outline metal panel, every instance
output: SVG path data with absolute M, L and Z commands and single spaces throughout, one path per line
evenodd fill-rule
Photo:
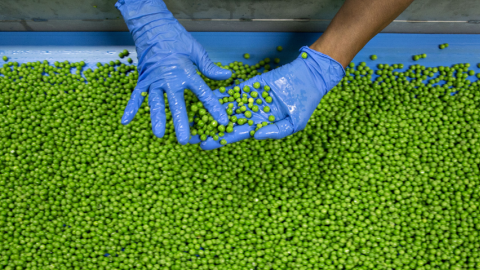
M 342 0 L 205 0 L 201 1 L 181 0 L 165 0 L 166 4 L 175 16 L 189 31 L 298 31 L 302 32 L 323 31 L 342 4 Z M 120 14 L 114 7 L 115 0 L 1 0 L 0 5 L 0 31 L 127 31 Z M 480 0 L 416 0 L 398 19 L 383 31 L 386 32 L 437 33 L 480 33 Z

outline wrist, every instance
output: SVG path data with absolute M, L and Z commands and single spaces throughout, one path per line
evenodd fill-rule
M 329 37 L 328 33 L 324 33 L 318 40 L 309 47 L 311 49 L 326 55 L 330 57 L 340 64 L 344 69 L 350 63 L 353 57 L 352 53 L 348 51 L 348 47 L 342 46 L 341 40 L 336 41 L 333 37 Z
M 345 71 L 344 68 L 340 62 L 328 55 L 322 52 L 313 49 L 305 46 L 300 49 L 300 53 L 305 52 L 309 55 L 304 59 L 305 63 L 309 68 L 314 78 L 322 80 L 325 87 L 323 95 L 336 85 L 345 75 Z

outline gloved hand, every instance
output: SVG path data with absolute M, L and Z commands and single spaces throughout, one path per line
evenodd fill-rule
M 159 0 L 118 0 L 115 6 L 120 10 L 135 42 L 139 61 L 138 66 L 139 77 L 137 85 L 126 107 L 121 123 L 125 125 L 131 122 L 144 99 L 142 93 L 149 92 L 149 105 L 151 109 L 151 118 L 153 133 L 160 138 L 164 136 L 166 123 L 164 93 L 167 93 L 169 104 L 172 114 L 177 139 L 180 144 L 186 144 L 189 140 L 190 134 L 189 125 L 184 96 L 184 90 L 189 89 L 195 94 L 215 119 L 222 124 L 228 124 L 228 117 L 223 107 L 210 89 L 196 72 L 195 64 L 204 75 L 215 80 L 224 80 L 231 77 L 231 71 L 218 67 L 211 61 L 203 48 L 178 22 L 168 10 L 163 1 Z
M 301 53 L 293 62 L 253 78 L 239 85 L 241 90 L 241 96 L 245 93 L 250 97 L 253 91 L 259 93 L 258 97 L 262 100 L 262 105 L 257 106 L 261 109 L 253 113 L 250 119 L 254 121 L 254 125 L 236 125 L 232 133 L 225 133 L 224 139 L 230 144 L 251 137 L 250 132 L 263 122 L 267 122 L 270 115 L 275 117 L 274 124 L 270 124 L 260 128 L 254 135 L 255 139 L 280 139 L 304 129 L 310 117 L 316 108 L 323 96 L 341 80 L 345 74 L 343 67 L 336 61 L 330 57 L 307 47 L 300 48 Z M 210 138 L 200 144 L 203 150 L 209 150 L 221 147 L 220 140 L 216 141 Z M 270 87 L 268 93 L 272 98 L 272 103 L 267 103 L 261 94 L 265 85 Z M 221 93 L 215 89 L 215 95 L 219 98 L 228 96 L 227 91 Z M 254 82 L 260 82 L 260 89 L 254 89 Z M 263 109 L 266 105 L 271 109 L 267 114 Z M 250 92 L 244 91 L 244 86 L 249 86 Z M 237 118 L 245 118 L 242 114 Z M 303 59 L 302 54 L 308 56 Z

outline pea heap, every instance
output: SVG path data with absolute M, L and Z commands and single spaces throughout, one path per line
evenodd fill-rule
M 234 124 L 241 125 L 247 124 L 251 126 L 255 124 L 254 120 L 250 119 L 254 113 L 259 111 L 260 107 L 266 113 L 270 113 L 270 108 L 268 104 L 273 102 L 273 98 L 268 93 L 271 89 L 267 84 L 263 88 L 262 94 L 258 94 L 262 84 L 258 82 L 253 83 L 253 92 L 248 85 L 243 88 L 244 93 L 240 94 L 240 87 L 236 86 L 228 90 L 229 97 L 219 98 L 220 104 L 228 103 L 228 107 L 226 111 L 229 116 L 229 122 L 227 126 L 221 125 L 207 112 L 202 103 L 198 101 L 191 105 L 189 113 L 189 121 L 193 124 L 192 135 L 200 135 L 200 140 L 205 141 L 210 136 L 216 141 L 227 133 L 233 132 Z M 249 134 L 252 136 L 260 128 L 269 124 L 267 121 L 263 123 L 257 123 L 257 128 Z M 275 117 L 270 114 L 268 118 L 270 124 L 275 121 Z M 222 86 L 219 90 L 222 94 L 226 92 L 226 88 Z M 221 143 L 224 145 L 228 142 L 222 138 Z M 233 101 L 238 102 L 234 105 Z M 231 115 L 235 112 L 235 115 Z
M 222 66 L 221 63 L 215 63 L 222 68 L 232 70 L 232 78 L 222 81 L 214 81 L 207 78 L 202 74 L 198 72 L 212 90 L 218 88 L 220 93 L 228 93 L 229 97 L 219 98 L 221 104 L 228 104 L 226 111 L 229 118 L 229 123 L 225 126 L 218 123 L 208 112 L 200 101 L 189 90 L 186 98 L 191 105 L 188 112 L 189 122 L 192 124 L 191 135 L 199 135 L 201 140 L 204 141 L 211 137 L 216 141 L 220 140 L 221 145 L 225 145 L 229 142 L 222 138 L 225 134 L 233 132 L 234 125 L 242 125 L 247 124 L 251 126 L 255 124 L 258 126 L 250 134 L 251 136 L 262 127 L 275 121 L 275 117 L 271 114 L 267 117 L 269 122 L 255 123 L 251 118 L 253 114 L 261 109 L 268 114 L 270 110 L 269 104 L 273 102 L 273 98 L 269 94 L 270 88 L 267 84 L 263 86 L 258 82 L 253 83 L 253 90 L 248 86 L 244 86 L 242 95 L 240 86 L 235 86 L 227 91 L 226 87 L 233 84 L 240 84 L 240 82 L 250 79 L 259 74 L 268 72 L 271 67 L 268 63 L 270 63 L 270 58 L 266 58 L 255 65 L 250 66 L 236 61 L 226 66 Z M 277 57 L 274 62 L 278 64 L 280 61 Z M 233 78 L 238 78 L 234 81 L 233 82 Z
M 0 269 L 229 269 L 478 269 L 480 265 L 480 175 L 479 171 L 480 157 L 480 95 L 479 82 L 467 79 L 474 73 L 467 64 L 437 67 L 411 66 L 380 64 L 376 72 L 364 63 L 350 65 L 346 70 L 346 77 L 324 97 L 304 130 L 281 140 L 258 141 L 251 139 L 210 151 L 202 151 L 198 145 L 181 146 L 176 142 L 171 112 L 167 109 L 167 125 L 165 137 L 160 140 L 152 135 L 148 105 L 144 103 L 133 121 L 127 127 L 120 124 L 121 115 L 138 77 L 135 66 L 114 62 L 99 65 L 95 70 L 85 69 L 85 63 L 56 62 L 52 65 L 46 61 L 20 64 L 8 62 L 0 70 Z M 230 79 L 222 82 L 206 81 L 213 89 L 236 83 Z M 187 107 L 193 110 L 198 102 L 187 91 Z

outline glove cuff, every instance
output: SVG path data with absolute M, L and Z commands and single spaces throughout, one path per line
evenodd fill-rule
M 302 58 L 310 70 L 316 78 L 321 78 L 326 87 L 326 91 L 323 95 L 327 93 L 333 87 L 338 84 L 345 75 L 345 71 L 342 65 L 334 59 L 329 56 L 317 51 L 313 50 L 306 46 L 300 47 L 300 54 L 297 58 Z M 300 55 L 305 52 L 308 56 L 304 60 L 303 57 Z
M 143 32 L 147 31 L 151 28 L 162 24 L 162 21 L 168 20 L 169 21 L 176 21 L 173 15 L 162 0 L 118 0 L 115 6 L 121 13 L 130 31 L 133 35 L 137 32 Z
M 118 0 L 114 6 L 122 13 L 122 16 L 126 19 L 130 19 L 131 17 L 135 17 L 153 14 L 159 12 L 169 11 L 166 5 L 162 0 Z

